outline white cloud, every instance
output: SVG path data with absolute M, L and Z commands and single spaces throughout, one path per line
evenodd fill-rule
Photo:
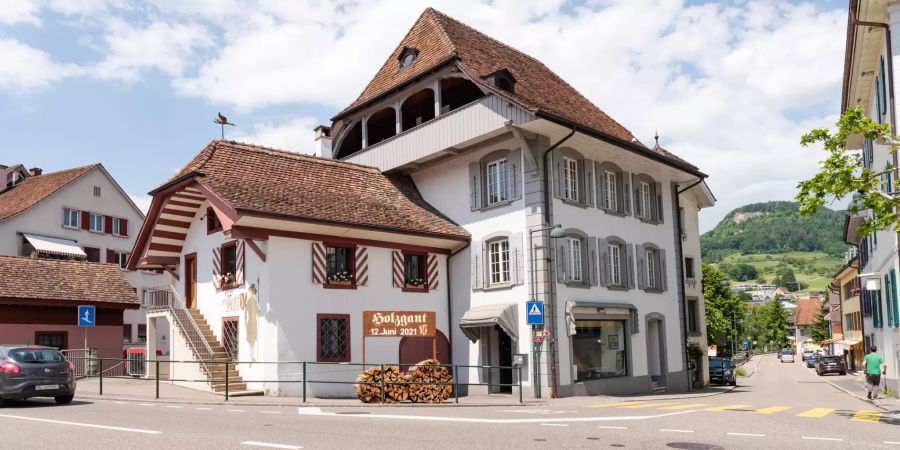
M 266 146 L 278 149 L 310 154 L 315 153 L 315 146 L 313 130 L 319 123 L 318 119 L 310 117 L 302 117 L 277 123 L 267 122 L 254 124 L 252 133 L 245 133 L 237 132 L 233 138 L 234 140 Z
M 23 23 L 30 23 L 34 25 L 39 25 L 40 21 L 36 14 L 39 10 L 39 6 L 35 0 L 5 0 L 0 8 L 0 23 L 10 24 Z
M 24 44 L 13 38 L 0 39 L 0 54 L 3 58 L 3 62 L 0 66 L 0 89 L 26 90 L 43 87 L 69 76 L 73 76 L 82 72 L 78 66 L 67 64 L 60 64 L 55 62 L 44 52 Z

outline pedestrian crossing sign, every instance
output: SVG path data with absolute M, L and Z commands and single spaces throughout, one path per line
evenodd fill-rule
M 527 301 L 526 304 L 526 311 L 527 325 L 544 325 L 544 303 L 539 301 Z

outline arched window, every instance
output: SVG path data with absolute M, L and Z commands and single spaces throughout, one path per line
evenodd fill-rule
M 431 88 L 426 88 L 407 98 L 401 107 L 402 132 L 435 118 L 434 96 L 434 92 Z
M 624 239 L 616 236 L 610 236 L 608 237 L 599 239 L 598 246 L 600 250 L 600 284 L 611 289 L 630 289 L 634 287 L 634 266 L 633 245 L 626 243 Z
M 474 101 L 484 96 L 484 93 L 472 81 L 462 78 L 454 77 L 450 78 L 442 79 L 440 84 L 441 92 L 441 114 L 449 112 Z
M 579 152 L 571 148 L 560 148 L 553 152 L 553 165 L 552 169 L 555 180 L 554 187 L 554 196 L 568 203 L 585 206 L 593 204 L 593 191 L 591 184 L 593 177 L 594 165 L 592 161 L 588 160 Z
M 664 207 L 662 192 L 662 184 L 656 181 L 650 176 L 646 174 L 639 174 L 634 176 L 633 197 L 633 205 L 635 217 L 650 223 L 663 223 Z
M 667 291 L 667 275 L 665 254 L 665 250 L 652 243 L 646 243 L 638 246 L 638 288 L 650 292 L 663 292 Z
M 559 282 L 571 285 L 598 285 L 597 260 L 598 256 L 597 239 L 589 236 L 581 230 L 571 228 L 566 230 L 566 238 L 558 239 L 556 256 L 557 262 L 557 274 Z
M 482 241 L 472 241 L 472 285 L 474 290 L 504 288 L 524 283 L 524 268 L 523 233 L 513 233 L 503 231 L 492 233 L 484 236 Z
M 611 162 L 598 163 L 595 176 L 597 197 L 597 207 L 607 212 L 622 215 L 626 215 L 630 213 L 630 197 L 629 193 L 630 185 L 630 174 L 624 171 L 617 165 Z
M 394 107 L 388 107 L 371 115 L 368 120 L 366 125 L 367 131 L 367 146 L 372 146 L 396 134 L 396 113 Z
M 348 156 L 362 149 L 362 125 L 361 121 L 357 121 L 350 129 L 342 139 L 340 142 L 338 149 L 334 157 L 338 159 Z

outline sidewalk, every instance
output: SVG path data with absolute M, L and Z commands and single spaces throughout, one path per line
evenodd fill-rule
M 155 383 L 151 380 L 112 378 L 103 378 L 103 396 L 99 392 L 100 383 L 97 378 L 77 380 L 76 399 L 85 399 L 136 402 L 211 405 L 273 406 L 358 407 L 378 407 L 383 405 L 377 404 L 366 404 L 354 398 L 316 398 L 308 397 L 305 404 L 300 397 L 258 396 L 230 396 L 226 403 L 224 396 L 163 382 L 159 385 L 159 399 L 155 399 Z M 403 403 L 385 404 L 386 406 L 425 407 L 454 406 L 458 407 L 509 406 L 532 406 L 545 404 L 546 400 L 525 398 L 523 403 L 518 402 L 518 393 L 514 389 L 513 394 L 481 395 L 472 395 L 459 398 L 459 404 L 453 398 L 442 404 Z
M 860 372 L 849 372 L 846 377 L 831 379 L 832 378 L 824 375 L 821 379 L 846 393 L 866 402 L 870 402 L 876 407 L 884 411 L 896 414 L 900 414 L 900 399 L 886 397 L 883 392 L 879 393 L 879 398 L 873 401 L 866 399 L 866 389 L 865 376 Z

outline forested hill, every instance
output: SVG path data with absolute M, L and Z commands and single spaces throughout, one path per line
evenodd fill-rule
M 704 261 L 717 262 L 731 253 L 753 254 L 760 253 L 809 252 L 822 252 L 839 257 L 846 251 L 847 245 L 843 243 L 842 236 L 845 212 L 823 208 L 815 215 L 801 217 L 798 212 L 799 205 L 795 202 L 781 201 L 749 204 L 732 211 L 713 229 L 700 236 Z

